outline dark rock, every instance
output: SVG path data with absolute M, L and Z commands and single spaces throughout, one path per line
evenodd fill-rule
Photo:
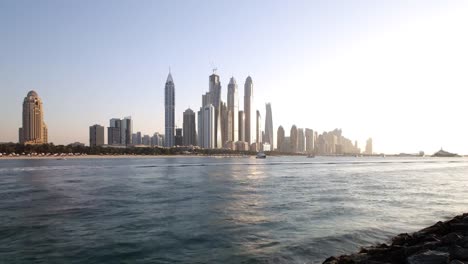
M 460 247 L 461 246 L 454 245 L 450 250 L 450 257 L 451 259 L 462 260 L 468 260 L 468 249 Z
M 453 260 L 449 263 L 452 264 L 468 264 L 468 262 L 464 262 L 459 260 Z
M 449 254 L 450 253 L 446 252 L 428 250 L 421 253 L 416 254 L 412 256 L 408 257 L 407 262 L 409 264 L 445 264 L 449 263 Z
M 440 238 L 440 241 L 444 244 L 448 244 L 452 245 L 458 243 L 462 237 L 458 234 L 454 232 L 452 232 Z
M 399 246 L 406 244 L 407 242 L 412 240 L 413 238 L 412 236 L 406 233 L 402 233 L 404 234 L 400 234 L 392 239 L 392 245 L 401 245 Z
M 468 223 L 452 223 L 450 226 L 451 230 L 454 231 L 468 231 Z

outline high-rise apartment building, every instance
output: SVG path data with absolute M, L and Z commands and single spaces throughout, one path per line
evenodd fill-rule
M 243 140 L 247 142 L 250 144 L 256 142 L 255 135 L 256 131 L 255 130 L 255 111 L 252 109 L 253 105 L 253 84 L 252 79 L 249 75 L 246 79 L 244 87 L 244 105 L 245 121 L 245 125 L 244 123 L 245 130 L 244 134 L 245 140 Z
M 183 144 L 184 146 L 188 146 L 192 145 L 195 146 L 197 145 L 196 138 L 196 131 L 195 112 L 189 108 L 183 113 Z
M 96 124 L 94 125 L 89 127 L 89 133 L 90 147 L 93 147 L 100 146 L 104 145 L 104 127 L 100 125 Z
M 257 110 L 256 113 L 256 137 L 255 135 L 257 145 L 261 145 L 263 143 L 262 138 L 262 120 L 261 116 L 260 111 Z
M 122 119 L 115 118 L 111 119 L 110 122 L 108 129 L 108 145 L 131 145 L 132 143 L 132 121 L 131 117 L 126 117 Z
M 305 152 L 305 138 L 304 129 L 300 128 L 298 128 L 297 131 L 297 137 L 298 137 L 297 141 L 298 143 L 297 148 L 297 152 L 301 153 Z
M 306 152 L 310 154 L 314 153 L 314 147 L 315 143 L 314 136 L 314 131 L 311 129 L 307 128 L 305 129 L 306 147 Z
M 19 142 L 22 144 L 44 144 L 48 142 L 48 132 L 47 127 L 43 119 L 44 117 L 44 112 L 43 108 L 42 101 L 38 95 L 35 91 L 30 91 L 24 99 L 23 101 L 22 126 L 19 130 Z
M 110 120 L 110 121 L 108 129 L 108 145 L 121 145 L 121 119 L 114 118 Z
M 245 141 L 245 115 L 244 111 L 239 111 L 238 114 L 238 133 L 239 133 L 238 137 L 238 141 L 246 142 Z
M 182 128 L 176 128 L 175 139 L 175 145 L 178 146 L 182 146 L 183 144 L 183 136 L 182 132 L 183 132 Z
M 274 140 L 274 136 L 273 125 L 272 116 L 271 103 L 267 103 L 266 106 L 265 126 L 265 137 L 263 138 L 263 142 L 268 143 L 271 145 L 271 149 L 273 150 L 275 146 L 273 145 L 275 144 Z
M 165 147 L 173 147 L 175 143 L 174 135 L 175 131 L 175 87 L 173 79 L 171 73 L 169 72 L 165 85 Z
M 199 146 L 203 148 L 210 149 L 215 148 L 215 109 L 213 105 L 209 104 L 201 108 L 198 114 L 199 119 L 198 124 L 198 140 Z
M 374 154 L 373 153 L 373 143 L 372 138 L 370 138 L 366 141 L 365 154 L 370 155 Z
M 232 76 L 228 85 L 228 97 L 227 101 L 228 115 L 228 141 L 235 142 L 239 140 L 239 120 L 238 122 L 239 117 L 238 113 L 239 109 L 238 88 L 236 81 Z
M 292 153 L 297 153 L 298 149 L 298 133 L 297 128 L 294 124 L 291 128 L 290 133 L 290 147 L 289 151 Z
M 126 117 L 121 120 L 121 130 L 120 134 L 121 138 L 121 144 L 124 145 L 131 145 L 132 143 L 132 121 L 131 117 Z
M 277 132 L 277 150 L 280 152 L 287 152 L 285 146 L 285 131 L 283 127 L 281 126 L 279 126 Z

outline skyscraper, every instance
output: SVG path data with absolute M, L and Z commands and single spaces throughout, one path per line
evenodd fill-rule
M 310 154 L 314 153 L 314 148 L 315 142 L 314 137 L 314 133 L 312 129 L 307 128 L 305 129 L 306 147 L 306 152 Z
M 373 153 L 373 143 L 372 138 L 370 138 L 366 141 L 365 154 L 370 155 L 374 154 Z
M 266 143 L 269 143 L 271 146 L 272 151 L 274 148 L 274 135 L 273 126 L 272 115 L 271 104 L 267 102 L 266 107 L 265 126 L 265 138 L 262 140 Z
M 175 142 L 174 143 L 175 121 L 175 87 L 171 73 L 169 72 L 165 85 L 165 147 L 173 147 Z
M 294 124 L 291 128 L 290 135 L 290 147 L 289 151 L 292 153 L 297 153 L 298 149 L 298 133 L 297 128 Z
M 260 111 L 257 110 L 256 113 L 256 134 L 255 136 L 257 145 L 263 144 L 262 143 L 262 120 L 261 116 Z
M 245 115 L 244 111 L 239 111 L 238 114 L 238 134 L 239 132 L 238 139 L 240 141 L 245 142 Z
M 215 112 L 214 113 L 214 135 L 215 145 L 211 148 L 222 148 L 222 128 L 223 130 L 221 116 L 222 115 L 221 110 L 221 103 L 222 105 L 221 96 L 221 85 L 219 76 L 214 73 L 209 76 L 209 91 L 210 95 L 209 97 L 210 101 L 206 102 L 214 107 Z
M 256 142 L 255 137 L 255 111 L 252 110 L 253 102 L 253 84 L 252 79 L 249 75 L 246 79 L 244 87 L 244 104 L 245 122 L 244 127 L 245 125 L 245 134 L 244 132 L 245 141 L 249 143 L 250 144 Z
M 183 114 L 183 144 L 184 146 L 188 146 L 193 145 L 193 146 L 197 145 L 196 140 L 195 116 L 195 113 L 189 107 Z
M 38 95 L 35 91 L 30 91 L 24 99 L 23 104 L 22 122 L 22 126 L 19 130 L 19 142 L 22 144 L 43 144 L 48 142 L 48 134 L 47 127 L 43 120 L 44 114 L 42 102 Z
M 302 128 L 298 128 L 297 131 L 297 152 L 302 153 L 305 151 L 305 140 L 304 129 Z
M 210 104 L 200 108 L 198 115 L 199 119 L 198 124 L 199 131 L 198 135 L 199 139 L 198 142 L 200 147 L 208 149 L 215 148 L 215 108 Z
M 182 146 L 183 144 L 183 133 L 182 135 L 183 129 L 181 128 L 176 128 L 175 139 L 175 145 L 178 146 Z
M 121 130 L 120 134 L 121 138 L 121 144 L 124 145 L 131 145 L 132 143 L 132 121 L 131 117 L 126 117 L 121 120 Z
M 94 125 L 89 127 L 90 148 L 91 147 L 101 146 L 104 145 L 104 127 L 97 124 Z
M 114 118 L 110 120 L 110 123 L 108 129 L 108 145 L 120 145 L 121 143 L 121 120 L 116 118 Z
M 228 115 L 228 125 L 229 131 L 228 140 L 235 142 L 239 140 L 239 123 L 238 119 L 239 115 L 238 114 L 239 108 L 238 91 L 238 87 L 235 78 L 232 76 L 228 85 L 228 97 L 227 101 Z
M 279 126 L 277 132 L 277 150 L 280 152 L 286 152 L 285 143 L 285 132 L 283 127 L 281 126 Z

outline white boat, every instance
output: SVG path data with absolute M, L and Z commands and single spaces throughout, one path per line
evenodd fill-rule
M 265 159 L 266 158 L 266 154 L 262 152 L 258 152 L 260 153 L 257 153 L 256 158 L 259 159 Z

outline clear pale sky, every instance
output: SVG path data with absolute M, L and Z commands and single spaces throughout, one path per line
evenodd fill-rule
M 189 107 L 197 111 L 201 105 L 201 95 L 208 90 L 208 78 L 214 65 L 222 81 L 222 97 L 226 101 L 228 80 L 233 75 L 238 81 L 241 110 L 243 106 L 243 85 L 248 74 L 253 77 L 255 106 L 265 116 L 265 102 L 272 103 L 274 130 L 283 125 L 289 135 L 290 126 L 308 127 L 321 132 L 342 127 L 344 135 L 364 146 L 365 139 L 373 137 L 375 151 L 390 153 L 426 151 L 431 154 L 440 148 L 459 153 L 468 153 L 468 33 L 468 1 L 310 1 L 85 1 L 42 1 L 0 0 L 0 142 L 17 141 L 21 121 L 22 101 L 29 90 L 36 90 L 44 103 L 46 122 L 49 128 L 49 140 L 59 145 L 78 141 L 88 144 L 89 126 L 96 123 L 108 126 L 109 118 L 131 116 L 134 121 L 133 130 L 148 134 L 164 131 L 164 85 L 170 66 L 176 87 L 176 124 L 182 127 L 182 112 Z

